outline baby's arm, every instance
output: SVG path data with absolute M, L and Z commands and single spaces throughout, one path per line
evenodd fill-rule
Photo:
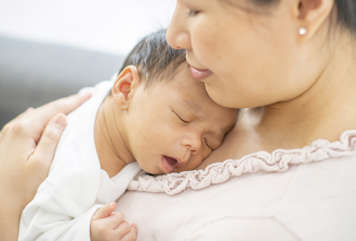
M 98 170 L 88 170 L 79 174 L 75 168 L 68 169 L 65 177 L 57 175 L 55 169 L 40 187 L 34 199 L 26 207 L 22 213 L 19 237 L 19 241 L 43 241 L 47 240 L 70 241 L 75 240 L 90 241 L 90 222 L 93 215 L 98 208 L 102 207 L 102 205 L 95 205 L 96 195 L 100 181 Z
M 125 220 L 122 214 L 114 211 L 116 208 L 116 204 L 112 203 L 105 206 L 96 211 L 91 221 L 90 228 L 91 241 L 135 241 L 137 236 L 137 229 L 135 224 L 129 225 Z
M 21 225 L 20 230 L 19 241 L 46 241 L 50 240 L 65 241 L 81 240 L 82 241 L 90 241 L 90 221 L 94 213 L 100 206 L 94 206 L 85 212 L 75 218 L 58 213 L 49 213 L 42 209 L 36 212 L 32 220 L 27 224 L 25 228 Z

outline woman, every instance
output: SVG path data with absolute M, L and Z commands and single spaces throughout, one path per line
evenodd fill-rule
M 243 111 L 235 128 L 226 138 L 224 143 L 203 165 L 204 170 L 188 172 L 155 178 L 142 176 L 132 183 L 131 190 L 117 204 L 128 220 L 137 223 L 139 240 L 300 240 L 356 240 L 355 228 L 356 212 L 354 205 L 356 198 L 354 170 L 356 166 L 355 140 L 356 132 L 356 110 L 353 106 L 356 100 L 353 94 L 356 88 L 353 52 L 354 44 L 353 33 L 356 28 L 356 6 L 352 0 L 179 0 L 167 36 L 168 42 L 175 48 L 187 49 L 187 60 L 191 66 L 192 75 L 199 81 L 203 81 L 211 98 L 221 105 L 238 108 L 265 107 Z M 164 193 L 179 194 L 172 197 Z M 259 171 L 253 175 L 241 175 Z
M 26 205 L 33 197 L 39 185 L 47 175 L 55 150 L 61 134 L 65 128 L 66 122 L 64 114 L 68 114 L 84 102 L 91 96 L 88 92 L 82 94 L 64 98 L 35 109 L 30 108 L 24 113 L 13 120 L 4 127 L 0 133 L 0 161 L 1 165 L 0 172 L 0 183 L 3 196 L 0 200 L 0 214 L 1 212 L 0 226 L 1 240 L 8 241 L 17 240 L 19 220 L 20 215 L 23 209 Z
M 239 132 L 238 138 L 234 139 L 231 151 L 228 143 L 219 151 L 220 155 L 210 159 L 206 164 L 217 159 L 238 158 L 245 154 L 261 150 L 272 151 L 278 148 L 292 149 L 305 146 L 320 138 L 324 138 L 332 141 L 337 140 L 342 132 L 356 127 L 356 112 L 353 107 L 355 102 L 353 95 L 356 91 L 354 50 L 356 45 L 353 34 L 356 29 L 356 7 L 354 1 L 320 0 L 237 0 L 204 2 L 197 0 L 191 1 L 178 1 L 176 11 L 167 35 L 168 42 L 175 48 L 183 48 L 187 50 L 187 60 L 191 67 L 193 76 L 205 83 L 206 89 L 212 99 L 221 105 L 236 108 L 248 108 L 266 106 L 258 124 L 253 126 L 249 123 L 240 122 L 235 132 Z M 233 139 L 233 133 L 229 140 Z
M 166 38 L 172 47 L 187 50 L 187 60 L 191 67 L 192 75 L 199 81 L 203 81 L 210 98 L 224 106 L 238 108 L 265 107 L 243 111 L 235 128 L 226 138 L 222 146 L 206 160 L 202 167 L 207 169 L 200 171 L 193 171 L 156 178 L 142 176 L 132 183 L 131 189 L 147 192 L 128 192 L 117 204 L 128 219 L 137 223 L 139 240 L 331 240 L 356 241 L 355 225 L 356 221 L 356 192 L 354 171 L 356 167 L 356 108 L 355 54 L 356 6 L 353 0 L 179 0 Z M 166 194 L 180 194 L 170 198 Z M 254 175 L 241 175 L 259 171 Z M 149 192 L 160 192 L 164 194 L 153 194 Z M 189 189 L 200 189 L 194 192 Z

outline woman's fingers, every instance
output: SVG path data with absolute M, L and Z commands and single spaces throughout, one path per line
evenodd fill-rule
M 10 129 L 14 129 L 13 128 L 14 123 L 18 123 L 23 117 L 27 115 L 35 109 L 31 107 L 29 108 L 24 112 L 19 115 L 10 121 L 5 125 L 3 127 L 1 130 L 0 135 L 0 137 L 4 135 L 5 133 L 9 132 Z
M 90 98 L 91 94 L 90 92 L 86 92 L 74 95 L 57 100 L 30 111 L 28 111 L 21 116 L 17 118 L 9 124 L 11 125 L 19 121 L 22 128 L 23 132 L 18 134 L 21 135 L 27 136 L 33 138 L 36 143 L 39 139 L 45 126 L 48 122 L 55 114 L 60 113 L 68 114 L 78 107 Z
M 0 182 L 2 185 L 0 188 L 7 196 L 2 201 L 4 215 L 10 217 L 3 220 L 13 225 L 12 229 L 5 236 L 5 240 L 12 240 L 17 239 L 18 228 L 18 219 L 24 207 L 34 196 L 38 187 L 48 174 L 49 169 L 58 143 L 66 125 L 66 115 L 90 98 L 90 93 L 83 93 L 61 99 L 35 109 L 30 108 L 4 126 L 0 133 Z
M 72 111 L 91 97 L 90 93 L 75 95 L 57 100 L 36 109 L 30 108 L 10 122 L 4 126 L 0 133 L 0 155 L 2 158 L 1 162 L 4 179 L 8 178 L 16 189 L 18 193 L 24 196 L 24 199 L 18 198 L 24 204 L 31 200 L 37 189 L 39 184 L 43 181 L 48 174 L 49 168 L 52 162 L 56 147 L 66 124 L 66 119 L 65 115 Z
M 65 114 L 59 113 L 52 118 L 48 123 L 38 143 L 37 147 L 34 151 L 30 159 L 30 162 L 37 161 L 42 163 L 46 165 L 40 165 L 46 167 L 50 165 L 54 155 L 58 143 L 67 123 Z
M 18 121 L 22 118 L 27 115 L 34 110 L 36 109 L 32 107 L 29 107 L 27 110 L 16 117 L 11 121 L 8 123 L 10 124 L 14 122 Z
M 89 99 L 91 95 L 90 91 L 86 91 L 84 92 L 80 92 L 80 94 L 77 94 L 59 99 L 55 101 L 51 102 L 36 109 L 42 117 L 42 118 L 48 116 L 51 111 L 52 115 L 57 112 L 61 112 L 65 114 L 68 114 L 85 102 L 85 101 Z
M 89 99 L 91 95 L 90 92 L 86 92 L 74 95 L 57 100 L 36 109 L 36 110 L 29 113 L 29 123 L 39 123 L 33 126 L 32 136 L 37 140 L 39 137 L 44 126 L 53 115 L 57 113 L 61 113 L 68 114 L 77 108 L 82 104 Z
M 22 157 L 27 159 L 30 154 L 34 151 L 49 120 L 56 114 L 61 113 L 68 114 L 80 105 L 90 98 L 91 94 L 87 91 L 86 93 L 78 94 L 60 99 L 47 104 L 35 109 L 30 108 L 20 115 L 5 125 L 0 134 L 0 141 L 5 135 L 11 139 L 18 146 L 19 150 L 18 150 Z
M 65 114 L 59 113 L 54 116 L 48 123 L 44 130 L 38 143 L 36 148 L 32 154 L 29 159 L 29 165 L 38 167 L 40 166 L 42 177 L 40 178 L 44 178 L 47 174 L 55 153 L 57 145 L 65 128 L 67 123 Z M 35 168 L 35 173 L 37 169 L 39 169 Z

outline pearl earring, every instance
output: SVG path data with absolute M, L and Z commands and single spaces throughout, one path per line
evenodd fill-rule
M 300 27 L 299 30 L 299 35 L 303 36 L 307 34 L 307 29 L 304 27 Z

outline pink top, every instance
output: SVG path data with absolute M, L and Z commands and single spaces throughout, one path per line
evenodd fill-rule
M 129 190 L 119 201 L 119 208 L 128 220 L 137 223 L 139 232 L 138 240 L 147 241 L 217 240 L 222 241 L 228 240 L 259 241 L 263 240 L 284 241 L 290 240 L 321 241 L 356 241 L 356 130 L 344 132 L 339 141 L 318 140 L 301 149 L 285 150 L 276 150 L 271 154 L 264 152 L 252 153 L 238 160 L 228 160 L 210 165 L 204 170 L 197 170 L 154 177 L 141 173 L 129 186 Z

